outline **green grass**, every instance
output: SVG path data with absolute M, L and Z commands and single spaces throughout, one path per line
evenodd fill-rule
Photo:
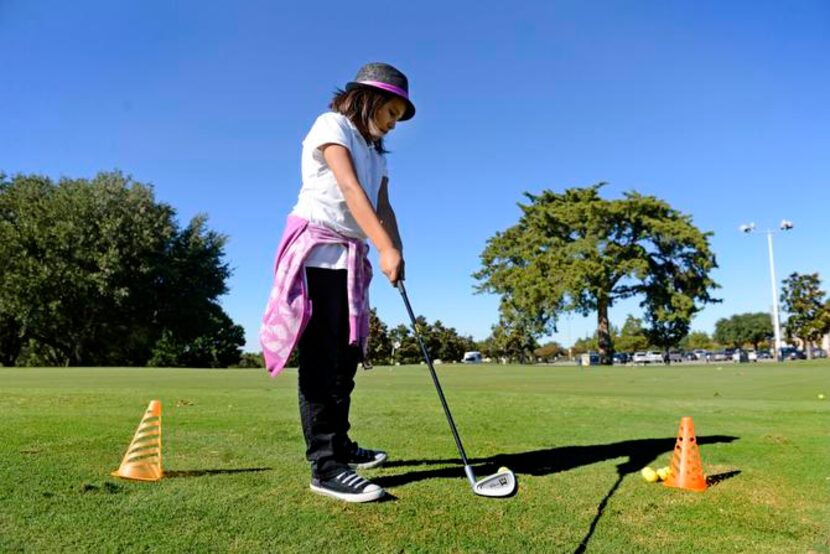
M 389 450 L 391 461 L 386 468 L 364 472 L 393 494 L 389 501 L 355 506 L 310 493 L 296 406 L 296 371 L 271 380 L 263 370 L 100 369 L 0 369 L 0 551 L 207 552 L 606 552 L 613 553 L 830 552 L 830 400 L 818 400 L 819 392 L 830 397 L 830 364 L 817 361 L 783 364 L 679 366 L 651 368 L 572 368 L 501 366 L 438 366 L 442 381 L 463 440 L 479 476 L 505 465 L 516 471 L 520 485 L 516 497 L 498 500 L 473 496 L 459 465 L 452 438 L 424 365 L 360 371 L 353 399 L 352 436 L 365 446 Z M 706 473 L 721 480 L 701 494 L 643 482 L 639 469 L 668 465 L 681 415 L 693 416 Z M 154 483 L 123 481 L 108 475 L 117 467 L 150 399 L 162 400 L 164 480 Z

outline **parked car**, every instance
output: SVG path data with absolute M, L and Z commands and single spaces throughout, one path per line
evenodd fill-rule
M 782 347 L 780 350 L 780 358 L 784 360 L 801 360 L 806 359 L 806 354 L 802 351 L 794 347 Z
M 471 351 L 469 352 L 465 352 L 462 359 L 462 363 L 482 363 L 482 354 L 477 351 Z
M 726 350 L 718 350 L 720 351 L 709 352 L 707 355 L 707 361 L 711 362 L 726 361 L 727 359 L 731 359 L 731 353 Z
M 747 352 L 747 360 L 750 362 L 757 362 L 759 358 L 758 354 L 755 350 L 751 350 Z
M 709 357 L 710 353 L 710 352 L 704 349 L 695 349 L 692 353 L 698 361 L 707 361 Z
M 671 363 L 680 363 L 684 361 L 685 357 L 684 353 L 679 351 L 673 351 L 668 353 L 668 361 Z
M 624 352 L 615 352 L 613 355 L 613 364 L 625 364 L 629 362 L 631 357 L 628 353 Z
M 757 356 L 758 360 L 768 360 L 772 359 L 772 354 L 767 350 L 764 350 L 757 352 Z
M 664 362 L 662 353 L 654 351 L 639 351 L 634 353 L 632 360 L 633 363 L 640 363 L 644 364 L 653 363 L 662 363 Z
M 819 359 L 828 358 L 827 353 L 824 349 L 818 348 L 813 348 L 811 352 L 813 360 L 814 359 Z
M 736 349 L 732 354 L 731 360 L 738 363 L 745 363 L 749 361 L 748 353 L 740 349 Z

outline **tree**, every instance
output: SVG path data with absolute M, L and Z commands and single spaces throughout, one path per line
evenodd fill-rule
M 378 316 L 375 308 L 370 309 L 370 323 L 368 347 L 369 351 L 368 356 L 372 363 L 387 364 L 392 360 L 392 341 L 390 338 L 387 326 Z
M 584 353 L 595 352 L 598 350 L 598 344 L 595 333 L 593 337 L 584 337 L 577 339 L 571 347 L 571 351 L 573 355 L 579 355 Z
M 781 301 L 785 310 L 789 315 L 786 325 L 788 332 L 802 340 L 808 357 L 812 357 L 811 345 L 830 330 L 830 319 L 825 312 L 825 292 L 820 288 L 821 282 L 818 273 L 808 274 L 793 273 L 783 281 Z
M 0 174 L 0 323 L 0 359 L 4 365 L 15 364 L 23 351 L 31 359 L 54 365 L 144 365 L 158 353 L 168 360 L 198 359 L 213 364 L 236 363 L 244 340 L 241 327 L 235 326 L 218 304 L 218 297 L 225 293 L 230 270 L 223 260 L 226 237 L 206 229 L 206 216 L 196 216 L 184 230 L 178 228 L 172 207 L 155 201 L 152 188 L 117 172 L 100 174 L 93 179 L 62 179 L 56 184 L 44 176 L 17 176 L 10 180 Z
M 414 336 L 406 325 L 401 324 L 390 330 L 389 335 L 394 351 L 393 362 L 398 363 L 406 364 L 413 363 L 419 363 L 422 357 L 420 348 Z M 422 318 L 416 318 L 416 321 L 426 321 Z
M 146 365 L 158 367 L 193 367 L 216 368 L 228 367 L 240 362 L 240 348 L 244 343 L 244 330 L 241 326 L 234 324 L 218 305 L 212 305 L 200 321 L 192 323 L 190 327 L 177 329 L 164 328 L 160 338 L 155 344 Z
M 472 337 L 459 335 L 456 329 L 452 327 L 445 327 L 439 319 L 433 326 L 433 332 L 437 337 L 439 348 L 437 352 L 437 357 L 445 361 L 460 361 L 463 357 L 464 353 L 468 351 L 472 351 L 476 349 L 476 344 Z
M 734 315 L 729 318 L 722 318 L 716 322 L 714 339 L 721 344 L 736 347 L 740 347 L 751 343 L 756 351 L 761 341 L 769 341 L 774 335 L 773 326 L 769 314 L 761 312 Z
M 641 319 L 629 314 L 626 319 L 622 327 L 618 336 L 613 339 L 615 350 L 623 352 L 629 352 L 642 351 L 648 349 L 649 343 L 644 331 Z
M 704 304 L 715 301 L 708 292 L 718 286 L 708 275 L 717 265 L 709 244 L 710 233 L 703 233 L 693 225 L 690 217 L 679 212 L 660 199 L 629 191 L 621 200 L 605 200 L 598 194 L 604 183 L 590 187 L 568 189 L 561 194 L 546 190 L 539 195 L 525 194 L 531 203 L 519 206 L 523 213 L 518 223 L 489 239 L 481 255 L 482 267 L 474 276 L 479 282 L 478 291 L 501 295 L 500 310 L 503 318 L 520 320 L 522 327 L 535 336 L 551 334 L 561 313 L 576 311 L 584 316 L 596 311 L 598 347 L 603 363 L 611 364 L 613 351 L 609 327 L 608 310 L 616 301 L 638 295 L 642 296 L 649 328 L 646 333 L 654 344 L 665 345 L 679 341 L 688 331 L 689 322 Z
M 567 355 L 567 350 L 562 345 L 555 341 L 551 341 L 534 350 L 533 354 L 539 359 L 548 362 L 554 361 L 562 356 Z
M 501 320 L 498 324 L 491 326 L 491 337 L 493 353 L 500 358 L 504 358 L 510 361 L 517 361 L 520 363 L 533 362 L 533 351 L 539 346 L 532 334 L 522 327 L 521 322 L 515 320 Z
M 234 367 L 251 369 L 260 368 L 266 368 L 264 358 L 261 352 L 244 352 L 237 363 L 232 366 Z
M 685 338 L 680 341 L 679 346 L 685 350 L 689 351 L 699 349 L 704 349 L 704 350 L 712 348 L 712 340 L 706 332 L 700 331 L 691 331 Z

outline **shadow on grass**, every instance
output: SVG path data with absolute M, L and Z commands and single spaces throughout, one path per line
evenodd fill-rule
M 504 454 L 469 460 L 477 475 L 486 475 L 496 472 L 498 467 L 506 466 L 518 474 L 539 476 L 562 472 L 599 462 L 624 457 L 629 459 L 617 465 L 617 479 L 600 503 L 586 535 L 573 554 L 584 553 L 599 522 L 609 502 L 627 475 L 638 472 L 661 455 L 674 450 L 676 437 L 665 438 L 638 439 L 598 445 L 557 447 L 520 453 Z M 432 478 L 457 478 L 464 475 L 458 465 L 446 468 L 417 470 L 397 475 L 379 477 L 372 480 L 384 487 L 392 487 Z M 386 468 L 426 465 L 458 464 L 458 459 L 424 460 L 394 461 L 385 464 Z M 697 436 L 697 444 L 731 443 L 739 437 L 724 435 Z M 707 484 L 713 485 L 737 475 L 741 471 L 732 471 L 707 477 Z
M 596 514 L 589 527 L 589 529 L 586 535 L 582 540 L 577 548 L 574 552 L 574 554 L 581 554 L 585 552 L 589 542 L 600 520 L 609 501 L 621 484 L 627 473 L 623 473 L 618 465 L 618 477 L 614 484 L 598 506 Z
M 596 514 L 589 528 L 588 532 L 574 552 L 574 554 L 582 554 L 586 551 L 588 544 L 605 509 L 610 499 L 619 487 L 627 473 L 633 473 L 627 463 L 618 466 L 618 478 L 614 484 L 598 506 Z M 741 470 L 736 470 L 713 475 L 706 476 L 706 482 L 709 487 L 716 485 L 721 482 L 741 474 Z
M 199 477 L 211 475 L 230 474 L 256 472 L 270 471 L 274 468 L 266 467 L 259 467 L 255 468 L 220 469 L 188 470 L 170 471 L 164 470 L 164 478 L 174 478 Z
M 714 486 L 724 481 L 734 477 L 740 474 L 742 472 L 739 470 L 731 471 L 713 475 L 706 476 L 706 482 L 708 487 Z
M 627 456 L 629 460 L 618 466 L 623 474 L 638 472 L 660 455 L 673 450 L 676 443 L 676 437 L 658 439 L 638 439 L 600 445 L 570 446 L 557 447 L 520 453 L 500 454 L 486 458 L 471 458 L 470 462 L 477 475 L 487 475 L 496 472 L 501 465 L 510 468 L 514 473 L 537 476 L 553 474 L 604 461 Z M 413 460 L 391 461 L 383 465 L 387 468 L 456 464 L 452 467 L 433 469 L 418 469 L 401 474 L 378 477 L 372 480 L 383 487 L 393 487 L 433 478 L 455 478 L 464 475 L 458 458 L 434 460 Z M 738 439 L 738 437 L 722 435 L 697 436 L 698 444 L 728 443 Z

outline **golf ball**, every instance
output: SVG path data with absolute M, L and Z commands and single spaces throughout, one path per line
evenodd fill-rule
M 820 393 L 819 395 L 818 393 L 818 399 L 821 400 L 825 399 L 825 395 Z
M 656 482 L 658 479 L 658 475 L 656 471 L 649 467 L 646 467 L 641 470 L 641 474 L 644 480 L 648 482 Z
M 503 466 L 499 468 L 498 472 L 507 472 L 510 470 L 507 467 Z

